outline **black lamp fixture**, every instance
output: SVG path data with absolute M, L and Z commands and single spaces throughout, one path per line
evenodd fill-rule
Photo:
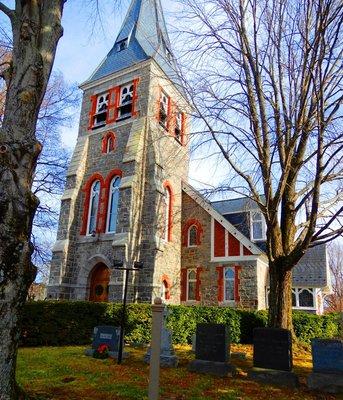
M 124 289 L 123 305 L 122 310 L 120 330 L 120 336 L 119 341 L 118 354 L 117 363 L 120 364 L 122 363 L 123 350 L 124 334 L 126 318 L 126 305 L 127 297 L 128 279 L 130 271 L 137 271 L 143 269 L 143 262 L 138 261 L 134 261 L 133 267 L 129 268 L 130 267 L 124 267 L 124 262 L 120 260 L 114 259 L 113 262 L 113 268 L 117 270 L 126 271 Z

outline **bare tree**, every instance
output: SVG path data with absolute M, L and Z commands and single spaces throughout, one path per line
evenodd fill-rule
M 343 246 L 341 242 L 337 241 L 330 244 L 328 248 L 329 262 L 329 266 L 331 275 L 332 283 L 332 294 L 326 297 L 326 305 L 328 311 L 343 312 Z
M 15 379 L 16 358 L 19 335 L 19 324 L 21 311 L 27 296 L 28 289 L 36 275 L 36 269 L 31 260 L 33 248 L 30 240 L 34 215 L 38 205 L 38 199 L 31 191 L 37 160 L 43 148 L 36 135 L 36 129 L 39 110 L 46 90 L 52 67 L 58 41 L 62 35 L 61 18 L 65 0 L 29 1 L 16 1 L 13 10 L 0 1 L 0 11 L 9 18 L 12 30 L 13 42 L 12 58 L 2 72 L 6 85 L 6 99 L 2 126 L 0 132 L 0 317 L 0 400 L 19 398 L 19 392 Z
M 269 326 L 292 329 L 291 303 L 292 270 L 308 248 L 334 239 L 342 233 L 342 149 L 343 143 L 341 106 L 343 97 L 342 74 L 342 42 L 343 2 L 338 0 L 186 0 L 185 28 L 183 33 L 186 58 L 190 63 L 187 74 L 189 90 L 200 126 L 194 142 L 197 146 L 206 143 L 206 151 L 220 152 L 220 156 L 227 164 L 228 178 L 221 186 L 222 190 L 232 191 L 249 197 L 257 203 L 265 217 L 267 229 L 267 253 L 269 260 L 270 292 Z

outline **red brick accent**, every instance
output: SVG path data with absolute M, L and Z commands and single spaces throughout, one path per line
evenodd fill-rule
M 222 266 L 217 266 L 216 269 L 218 273 L 217 288 L 218 286 L 217 298 L 218 302 L 222 302 L 224 299 L 224 267 Z
M 199 220 L 198 220 L 194 218 L 187 220 L 182 229 L 182 242 L 183 246 L 187 247 L 188 245 L 188 232 L 190 227 L 194 225 L 196 228 L 197 235 L 196 236 L 196 245 L 201 245 L 201 241 L 203 233 L 203 229 L 201 224 Z
M 196 290 L 195 295 L 196 301 L 200 301 L 201 299 L 201 290 L 200 292 L 201 284 L 201 276 L 200 276 L 203 269 L 202 267 L 197 267 L 196 272 Z
M 108 92 L 109 94 L 108 106 L 107 109 L 106 124 L 112 123 L 116 121 L 118 116 L 118 109 L 120 97 L 120 87 L 118 86 L 116 87 L 110 88 Z
M 181 271 L 181 275 L 180 279 L 181 285 L 181 290 L 180 301 L 186 301 L 187 289 L 187 270 L 186 268 L 182 268 Z
M 240 276 L 241 266 L 238 265 L 234 267 L 235 280 L 234 283 L 234 298 L 236 302 L 239 302 L 240 300 L 239 288 L 240 286 Z
M 168 242 L 172 240 L 173 219 L 173 210 L 174 198 L 174 194 L 170 182 L 166 180 L 165 182 L 164 180 L 163 187 L 167 190 L 168 190 L 170 198 L 168 214 L 168 231 L 167 236 Z
M 112 145 L 110 149 L 108 150 L 113 151 L 114 151 L 116 147 L 116 137 L 114 133 L 113 132 L 109 132 L 103 137 L 102 142 L 102 153 L 107 153 L 107 147 L 109 138 L 112 138 Z
M 91 107 L 90 105 L 89 119 L 88 130 L 90 130 L 93 128 L 94 122 L 94 116 L 96 112 L 97 96 L 98 95 L 93 95 L 90 97 Z
M 122 177 L 122 171 L 118 169 L 113 169 L 115 170 L 110 171 L 105 180 L 103 186 L 103 192 L 102 190 L 103 195 L 101 199 L 101 207 L 98 208 L 102 210 L 99 216 L 101 221 L 99 224 L 99 231 L 103 233 L 106 231 L 106 225 L 108 208 L 110 184 L 113 178 L 116 176 Z
M 237 238 L 236 238 L 230 233 L 228 233 L 228 242 L 229 256 L 239 256 L 240 254 L 240 243 Z
M 137 89 L 139 81 L 139 78 L 135 78 L 133 81 L 133 90 L 132 107 L 132 117 L 136 117 L 138 115 L 138 111 L 136 110 L 137 106 L 137 100 L 138 98 Z
M 165 295 L 165 299 L 168 300 L 170 299 L 170 297 L 171 281 L 167 274 L 163 274 L 161 279 L 163 284 L 165 285 L 166 292 Z
M 252 252 L 244 246 L 243 247 L 243 255 L 252 255 Z
M 224 257 L 225 255 L 225 229 L 219 222 L 215 220 L 214 223 L 215 224 L 214 229 L 214 257 Z
M 102 175 L 98 173 L 94 173 L 87 181 L 82 190 L 85 194 L 84 204 L 83 209 L 82 223 L 80 233 L 80 235 L 86 235 L 87 231 L 88 217 L 90 201 L 90 192 L 92 184 L 97 180 L 101 181 L 100 182 L 100 193 L 98 210 L 97 219 L 96 231 L 99 232 L 99 221 L 101 205 L 102 197 L 102 189 L 104 185 L 104 181 Z
M 186 133 L 185 133 L 187 117 L 186 117 L 185 113 L 182 113 L 181 128 L 181 144 L 184 145 L 186 144 Z

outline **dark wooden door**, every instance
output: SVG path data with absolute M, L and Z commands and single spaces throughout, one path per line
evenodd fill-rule
M 99 264 L 94 267 L 91 273 L 90 291 L 90 295 L 89 300 L 96 302 L 108 302 L 108 288 L 110 276 L 110 272 L 107 266 L 103 264 Z

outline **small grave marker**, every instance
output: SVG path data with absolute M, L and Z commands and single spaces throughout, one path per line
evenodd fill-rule
M 84 350 L 87 356 L 93 356 L 95 351 L 100 345 L 104 344 L 108 346 L 109 350 L 109 355 L 113 357 L 117 358 L 118 354 L 119 341 L 120 333 L 120 328 L 112 326 L 96 326 L 93 331 L 93 337 L 92 348 Z M 127 356 L 127 354 L 124 355 Z
M 309 376 L 307 381 L 310 388 L 314 390 L 321 390 L 330 393 L 343 393 L 343 339 L 313 339 L 311 345 L 312 349 L 313 371 Z
M 229 350 L 230 344 L 229 342 L 228 327 L 222 324 L 197 324 L 196 336 L 195 355 L 196 359 L 189 364 L 188 369 L 193 372 L 197 372 L 220 376 L 235 376 L 235 368 L 229 363 L 230 355 Z

